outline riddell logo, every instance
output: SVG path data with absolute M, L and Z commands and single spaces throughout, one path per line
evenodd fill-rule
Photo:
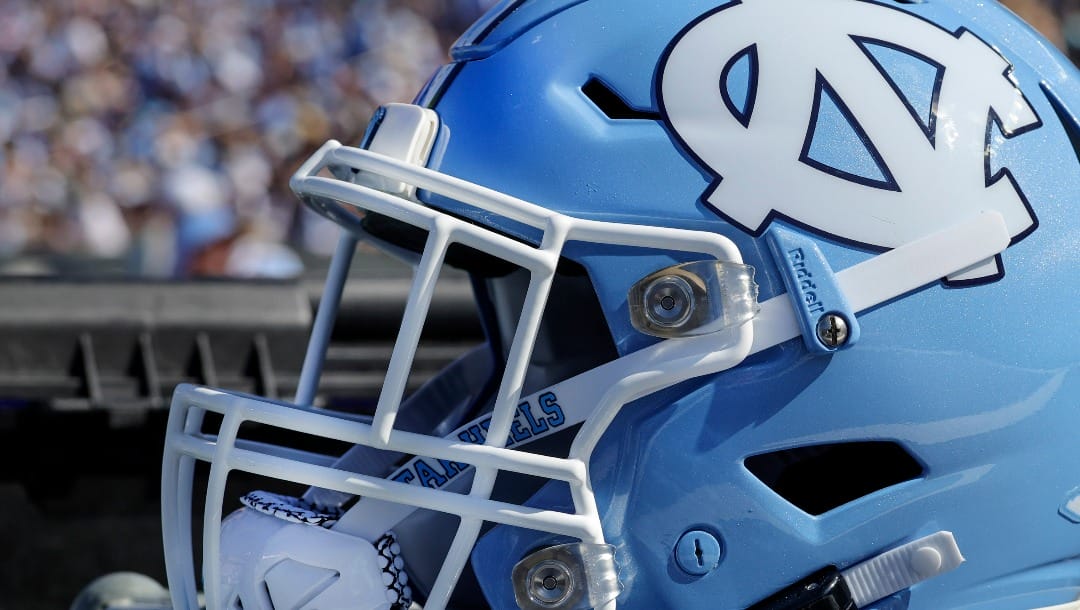
M 825 304 L 819 300 L 812 274 L 807 268 L 802 248 L 788 250 L 787 255 L 795 273 L 796 287 L 800 295 L 801 301 L 809 314 L 815 314 L 825 313 Z
M 701 200 L 715 211 L 748 232 L 759 236 L 777 216 L 823 235 L 875 250 L 893 248 L 957 224 L 987 209 L 1002 213 L 1014 244 L 1037 228 L 1037 220 L 1020 186 L 1007 167 L 993 167 L 993 146 L 1041 126 L 1040 119 L 1015 82 L 1011 65 L 991 46 L 967 30 L 948 31 L 914 14 L 867 0 L 744 0 L 727 4 L 691 22 L 669 45 L 657 79 L 661 113 L 672 134 L 715 178 Z M 1002 276 L 1001 259 L 993 259 L 947 279 L 957 284 L 989 282 Z

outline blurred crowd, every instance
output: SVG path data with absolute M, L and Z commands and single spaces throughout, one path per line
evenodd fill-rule
M 318 2 L 268 0 L 3 0 L 0 4 L 0 260 L 39 260 L 25 270 L 10 262 L 7 272 L 49 272 L 46 261 L 69 256 L 114 261 L 125 274 L 162 277 L 191 275 L 288 276 L 300 270 L 298 252 L 324 253 L 333 246 L 332 227 L 302 209 L 287 188 L 288 176 L 326 138 L 358 141 L 377 102 L 408 101 L 435 68 L 446 61 L 445 50 L 491 0 L 322 0 Z
M 333 227 L 302 209 L 287 188 L 288 177 L 308 153 L 330 137 L 355 143 L 377 103 L 409 100 L 436 67 L 445 62 L 445 49 L 493 0 L 51 0 L 1 0 L 0 5 L 0 262 L 0 272 L 50 273 L 47 261 L 65 257 L 111 262 L 124 274 L 158 277 L 201 275 L 290 276 L 302 269 L 299 253 L 325 254 L 333 245 Z M 1010 0 L 1006 2 L 1064 48 L 1080 49 L 1080 0 Z

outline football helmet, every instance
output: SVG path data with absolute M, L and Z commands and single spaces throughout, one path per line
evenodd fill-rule
M 172 403 L 163 469 L 162 509 L 169 583 L 176 608 L 198 605 L 192 534 L 195 462 L 210 462 L 201 538 L 205 603 L 215 609 L 474 607 L 515 608 L 1080 608 L 1080 311 L 1077 200 L 1080 195 L 1080 75 L 1054 48 L 997 3 L 956 0 L 737 0 L 733 1 L 527 0 L 502 2 L 464 35 L 415 102 L 380 108 L 358 148 L 329 142 L 298 169 L 290 185 L 303 202 L 342 227 L 294 401 L 282 402 L 203 387 L 180 386 Z M 351 258 L 361 240 L 413 264 L 416 275 L 377 406 L 363 417 L 314 406 L 325 351 Z M 436 280 L 445 265 L 468 272 L 487 340 L 408 397 L 404 392 Z M 234 470 L 311 486 L 299 497 L 252 490 L 224 520 L 225 482 Z M 349 444 L 342 456 L 251 439 L 246 423 Z

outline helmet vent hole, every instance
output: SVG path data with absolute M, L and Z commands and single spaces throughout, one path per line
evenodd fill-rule
M 608 85 L 596 77 L 592 77 L 582 86 L 581 91 L 607 118 L 615 120 L 637 119 L 646 120 L 660 120 L 659 112 L 634 108 Z
M 812 515 L 819 515 L 885 488 L 919 477 L 923 474 L 923 466 L 899 444 L 889 441 L 865 441 L 817 445 L 794 448 L 751 456 L 744 463 L 747 469 L 773 491 L 801 510 Z

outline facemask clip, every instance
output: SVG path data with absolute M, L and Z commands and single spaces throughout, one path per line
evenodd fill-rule
M 781 274 L 802 332 L 805 345 L 812 354 L 825 355 L 850 347 L 858 341 L 860 334 L 860 327 L 854 311 L 837 281 L 837 277 L 814 241 L 792 231 L 774 227 L 767 232 L 768 243 Z
M 363 138 L 362 148 L 419 166 L 425 166 L 431 153 L 440 124 L 437 113 L 430 109 L 408 104 L 392 103 L 380 107 L 374 115 Z M 415 197 L 415 186 L 371 173 L 352 169 L 331 167 L 332 171 L 341 179 L 347 180 L 406 198 Z
M 614 558 L 614 547 L 606 544 L 574 543 L 544 548 L 529 555 L 516 564 L 512 573 L 516 601 L 523 610 L 582 610 L 602 606 L 617 597 L 621 590 Z
M 708 334 L 740 326 L 754 317 L 758 311 L 758 287 L 754 280 L 754 268 L 748 265 L 716 260 L 703 260 L 668 267 L 651 274 L 635 283 L 628 295 L 629 310 L 632 324 L 638 330 L 649 335 L 665 338 L 687 337 Z

